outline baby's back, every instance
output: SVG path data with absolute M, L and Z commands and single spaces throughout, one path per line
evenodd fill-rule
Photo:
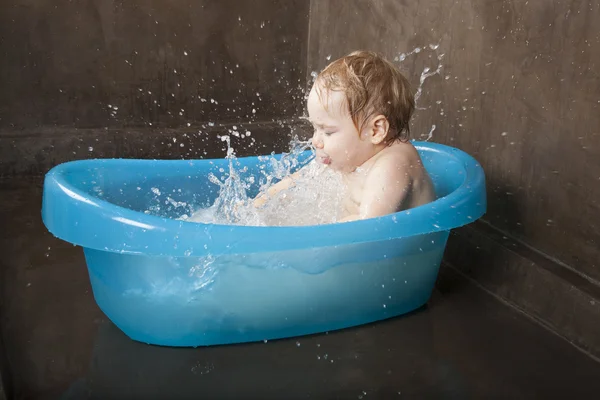
M 375 202 L 382 203 L 377 207 L 381 210 L 385 209 L 389 212 L 396 212 L 416 207 L 433 201 L 436 197 L 431 179 L 424 167 L 418 152 L 411 143 L 397 142 L 382 150 L 369 162 L 367 167 L 359 169 L 353 176 L 347 178 L 348 196 L 345 207 L 347 215 L 357 214 L 364 210 L 364 202 Z M 385 187 L 380 189 L 382 179 L 385 183 Z
M 422 160 L 416 148 L 410 143 L 399 143 L 390 147 L 389 150 L 394 153 L 392 163 L 398 166 L 396 175 L 407 174 L 410 179 L 410 185 L 407 198 L 398 211 L 416 207 L 430 202 L 436 199 L 434 188 L 430 177 L 423 165 Z

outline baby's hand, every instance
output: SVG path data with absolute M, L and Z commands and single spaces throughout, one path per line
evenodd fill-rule
M 256 208 L 260 208 L 264 206 L 268 200 L 268 198 L 266 195 L 262 195 L 254 200 L 253 202 L 253 206 Z

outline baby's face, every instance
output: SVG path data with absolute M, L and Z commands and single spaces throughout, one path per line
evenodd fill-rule
M 360 166 L 372 156 L 372 145 L 368 139 L 368 128 L 360 135 L 349 114 L 344 92 L 321 90 L 321 99 L 313 86 L 308 98 L 307 106 L 310 121 L 314 126 L 313 144 L 316 149 L 316 156 L 318 161 L 325 164 L 338 171 L 347 173 L 353 171 Z M 326 108 L 323 103 L 327 104 Z

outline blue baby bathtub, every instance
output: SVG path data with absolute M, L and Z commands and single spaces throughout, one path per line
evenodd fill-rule
M 176 219 L 194 208 L 210 206 L 218 195 L 219 187 L 209 181 L 209 173 L 220 175 L 229 168 L 229 160 L 129 160 L 109 159 L 73 161 L 56 166 L 45 177 L 42 211 L 43 221 L 50 232 L 61 239 L 83 247 L 95 300 L 104 313 L 131 339 L 151 344 L 174 346 L 200 346 L 266 340 L 334 330 L 384 319 L 412 311 L 426 303 L 431 295 L 450 230 L 474 221 L 483 215 L 486 208 L 484 171 L 473 158 L 460 150 L 439 144 L 414 142 L 433 181 L 439 198 L 430 204 L 378 218 L 341 224 L 288 227 L 258 227 L 194 223 Z M 263 157 L 238 158 L 242 180 L 270 167 L 269 160 Z M 256 193 L 260 180 L 256 179 L 252 192 Z

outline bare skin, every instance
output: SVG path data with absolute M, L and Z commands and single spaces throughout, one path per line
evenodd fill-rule
M 356 170 L 343 176 L 349 195 L 345 198 L 343 218 L 339 222 L 344 222 L 377 217 L 426 204 L 434 200 L 435 196 L 432 183 L 422 164 L 416 149 L 409 143 L 396 142 L 382 150 Z
M 346 222 L 377 217 L 429 203 L 436 198 L 430 178 L 423 166 L 418 153 L 412 144 L 398 141 L 388 144 L 385 140 L 389 133 L 389 123 L 384 115 L 375 115 L 370 118 L 359 133 L 347 110 L 345 95 L 341 91 L 321 92 L 320 99 L 314 86 L 309 96 L 307 106 L 310 120 L 315 129 L 312 140 L 316 151 L 316 160 L 341 173 L 348 195 L 344 202 L 344 208 L 340 222 Z M 254 205 L 259 207 L 265 204 L 271 196 L 294 185 L 294 181 L 298 176 L 297 172 L 269 189 L 268 193 L 256 199 Z

